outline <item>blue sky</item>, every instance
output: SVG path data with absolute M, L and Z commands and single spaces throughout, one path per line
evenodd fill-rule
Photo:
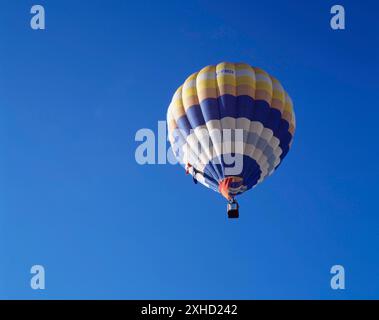
M 378 28 L 375 24 L 379 8 L 375 2 L 339 1 L 346 9 L 346 31 L 333 31 L 329 24 L 332 1 L 195 1 L 39 1 L 46 9 L 46 31 L 35 31 L 30 28 L 30 9 L 35 1 L 3 1 L 0 13 L 0 151 L 0 298 L 50 299 L 54 298 L 155 299 L 225 299 L 347 299 L 379 298 L 379 224 L 377 150 L 378 88 Z M 297 118 L 297 130 L 293 147 L 278 171 L 255 189 L 240 198 L 241 216 L 237 221 L 227 221 L 224 201 L 221 196 L 191 182 L 179 166 L 165 165 L 139 166 L 135 160 L 135 132 L 142 127 L 157 130 L 157 120 L 164 120 L 172 94 L 188 75 L 204 66 L 223 61 L 242 61 L 261 67 L 281 80 L 293 99 Z M 46 291 L 35 291 L 30 288 L 30 267 L 40 263 L 46 268 Z M 342 263 L 346 272 L 346 290 L 336 291 L 330 289 L 330 267 Z

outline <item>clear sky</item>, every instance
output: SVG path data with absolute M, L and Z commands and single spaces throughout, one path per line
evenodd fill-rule
M 379 283 L 378 128 L 379 57 L 378 26 L 379 6 L 376 1 L 101 1 L 8 1 L 0 3 L 0 298 L 91 298 L 142 299 L 189 298 L 240 299 L 295 298 L 306 299 L 379 298 Z M 179 166 L 165 165 L 139 166 L 135 160 L 135 132 L 142 127 L 157 130 L 157 120 L 164 120 L 172 94 L 187 76 L 207 65 L 223 61 L 244 62 L 263 68 L 281 81 L 293 99 L 297 118 L 297 131 L 292 149 L 277 172 L 256 188 L 240 197 L 241 215 L 239 220 L 227 220 L 224 200 L 220 195 L 192 182 Z M 330 7 L 335 4 L 344 4 L 346 12 L 346 31 L 333 31 L 330 27 Z M 30 7 L 36 3 L 44 5 L 46 12 L 46 31 L 35 31 L 30 28 Z M 46 291 L 33 291 L 30 286 L 30 267 L 36 264 L 44 265 L 46 272 Z M 346 290 L 337 292 L 330 288 L 330 267 L 342 264 L 346 272 Z

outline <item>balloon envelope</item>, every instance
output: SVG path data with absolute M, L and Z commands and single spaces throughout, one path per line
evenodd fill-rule
M 177 159 L 195 179 L 205 186 L 222 194 L 225 198 L 230 199 L 254 187 L 275 171 L 289 151 L 295 131 L 295 116 L 291 99 L 279 81 L 261 69 L 242 63 L 220 63 L 215 66 L 208 66 L 188 77 L 184 84 L 178 88 L 173 97 L 167 113 L 167 119 L 170 143 Z

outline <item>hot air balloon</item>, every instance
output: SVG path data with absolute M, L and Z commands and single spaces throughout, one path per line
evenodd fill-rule
M 291 99 L 279 81 L 261 69 L 244 63 L 224 63 L 208 66 L 188 77 L 176 91 L 168 108 L 167 114 L 168 134 L 171 146 L 176 158 L 193 180 L 219 193 L 227 199 L 228 218 L 239 218 L 239 206 L 235 197 L 254 187 L 275 171 L 287 154 L 292 144 L 295 130 L 295 116 Z

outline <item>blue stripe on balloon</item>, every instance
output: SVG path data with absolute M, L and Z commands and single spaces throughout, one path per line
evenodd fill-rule
M 204 99 L 200 104 L 202 112 L 205 122 L 207 122 L 211 120 L 215 120 L 220 119 L 220 114 L 218 100 L 216 99 Z
M 284 151 L 280 158 L 283 159 L 287 151 L 288 153 L 289 144 L 292 139 L 292 135 L 289 131 L 289 123 L 284 119 L 282 119 L 280 111 L 271 107 L 265 100 L 255 100 L 249 96 L 245 95 L 237 96 L 226 94 L 216 98 L 211 98 L 205 99 L 198 105 L 194 105 L 187 109 L 187 114 L 178 119 L 178 127 L 184 130 L 188 136 L 190 128 L 195 128 L 202 125 L 211 120 L 219 120 L 225 117 L 231 117 L 235 118 L 242 117 L 249 119 L 251 121 L 257 121 L 261 122 L 263 126 L 272 130 L 275 137 L 279 139 L 281 149 Z
M 219 107 L 220 113 L 220 119 L 227 117 L 237 118 L 238 117 L 237 106 L 237 97 L 232 95 L 226 94 L 221 96 L 217 99 Z
M 178 127 L 185 136 L 185 138 L 189 135 L 190 135 L 192 127 L 191 126 L 186 115 L 182 115 L 176 122 Z
M 194 105 L 187 109 L 186 113 L 187 115 L 188 120 L 192 127 L 192 128 L 196 128 L 200 126 L 205 124 L 204 118 L 202 112 L 202 111 L 199 105 Z

